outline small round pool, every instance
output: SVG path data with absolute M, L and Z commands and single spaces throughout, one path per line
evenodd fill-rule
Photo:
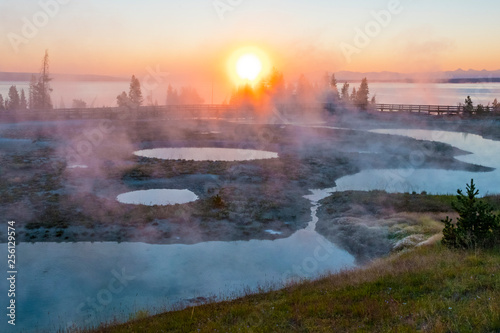
M 258 150 L 244 149 L 220 148 L 158 148 L 154 149 L 142 150 L 134 152 L 136 156 L 169 160 L 182 160 L 205 161 L 243 161 L 278 158 L 278 153 Z
M 159 189 L 155 189 L 151 190 L 143 190 L 130 192 L 118 195 L 117 200 L 124 204 L 145 205 L 149 206 L 162 205 L 168 205 L 183 204 L 195 201 L 199 199 L 196 194 L 188 190 Z

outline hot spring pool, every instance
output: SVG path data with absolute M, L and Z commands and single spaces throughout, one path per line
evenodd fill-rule
M 155 189 L 151 190 L 144 190 L 125 193 L 118 196 L 117 199 L 120 202 L 126 204 L 145 205 L 149 206 L 160 205 L 168 205 L 183 204 L 191 202 L 198 200 L 198 196 L 194 193 L 188 190 L 159 189 Z
M 242 161 L 279 158 L 278 153 L 258 150 L 244 149 L 220 148 L 158 148 L 154 149 L 142 150 L 134 152 L 134 155 L 142 157 L 170 160 L 182 160 L 205 161 Z

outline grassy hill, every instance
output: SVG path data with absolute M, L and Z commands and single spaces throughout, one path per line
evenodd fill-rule
M 182 310 L 134 320 L 120 325 L 103 327 L 92 332 L 390 332 L 500 332 L 500 251 L 451 251 L 438 244 L 421 247 L 377 261 L 365 268 L 349 271 L 319 279 L 295 284 L 281 290 L 247 296 L 236 300 L 193 307 Z M 145 317 L 145 313 L 139 312 L 136 317 Z

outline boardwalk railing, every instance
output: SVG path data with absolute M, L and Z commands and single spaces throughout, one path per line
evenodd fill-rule
M 398 104 L 376 104 L 376 110 L 380 112 L 394 112 L 413 113 L 433 115 L 456 115 L 463 114 L 467 113 L 465 106 L 460 105 L 456 106 L 436 105 L 420 105 Z M 468 112 L 469 114 L 474 112 Z
M 129 120 L 151 117 L 162 117 L 170 119 L 181 118 L 246 118 L 254 116 L 250 108 L 244 108 L 228 105 L 178 105 L 156 106 L 142 106 L 137 108 L 115 107 L 91 108 L 78 109 L 76 108 L 41 110 L 7 111 L 0 111 L 0 120 L 11 120 L 24 119 L 34 120 L 57 119 L 91 119 L 100 118 Z M 470 111 L 463 105 L 452 106 L 440 105 L 382 104 L 377 104 L 369 107 L 371 111 L 377 111 L 381 113 L 416 114 L 444 116 L 466 116 L 478 114 L 477 109 Z M 291 104 L 277 105 L 276 109 L 280 114 L 293 116 L 319 109 L 336 110 L 335 104 L 317 104 L 297 105 Z M 500 110 L 494 110 L 485 114 L 500 115 Z

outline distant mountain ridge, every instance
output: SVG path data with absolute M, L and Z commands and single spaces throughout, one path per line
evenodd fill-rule
M 500 70 L 489 71 L 487 70 L 476 70 L 470 69 L 468 70 L 458 69 L 454 71 L 431 72 L 423 73 L 403 73 L 386 71 L 378 72 L 363 72 L 343 71 L 335 72 L 335 76 L 340 83 L 345 82 L 355 82 L 360 81 L 365 77 L 372 82 L 403 82 L 442 83 L 460 83 L 493 82 L 500 82 Z M 128 81 L 130 78 L 90 74 L 63 74 L 57 73 L 50 76 L 55 80 L 62 81 L 82 81 L 121 82 Z M 0 81 L 15 82 L 29 82 L 33 74 L 38 75 L 38 73 L 8 72 L 0 72 Z
M 63 81 L 108 81 L 112 82 L 127 81 L 127 78 L 114 77 L 110 76 L 87 74 L 59 74 L 51 74 L 51 76 L 54 80 Z M 0 81 L 23 82 L 29 82 L 33 74 L 38 75 L 38 73 L 9 72 L 0 72 Z
M 342 71 L 335 73 L 337 80 L 341 82 L 344 81 L 361 81 L 365 76 L 369 81 L 376 82 L 445 82 L 455 83 L 468 82 L 500 82 L 500 70 L 491 71 L 481 70 L 482 71 L 470 69 L 467 71 L 460 69 L 453 71 L 434 72 L 420 73 L 402 73 L 385 71 L 381 72 L 364 72 L 366 73 L 347 71 Z

